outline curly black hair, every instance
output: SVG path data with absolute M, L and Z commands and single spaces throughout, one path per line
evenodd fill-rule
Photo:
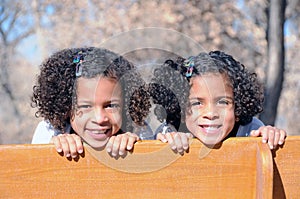
M 165 122 L 174 126 L 178 131 L 180 127 L 184 127 L 184 113 L 187 100 L 189 94 L 188 89 L 189 86 L 186 80 L 180 73 L 179 67 L 180 67 L 184 60 L 183 58 L 179 57 L 175 61 L 171 60 L 166 60 L 163 65 L 155 69 L 153 73 L 153 77 L 149 85 L 149 92 L 154 104 L 159 105 L 155 107 L 154 112 L 157 118 L 161 122 Z
M 256 73 L 252 72 L 244 66 L 244 65 L 237 61 L 230 55 L 220 51 L 209 51 L 209 56 L 214 59 L 222 62 L 225 64 L 226 74 L 228 75 L 229 79 L 232 83 L 234 96 L 235 110 L 235 115 L 239 120 L 240 125 L 246 125 L 252 121 L 252 117 L 262 112 L 263 110 L 264 95 L 263 90 L 263 86 L 259 81 Z
M 190 86 L 190 79 L 195 76 L 210 73 L 218 73 L 225 74 L 228 78 L 232 85 L 234 97 L 235 111 L 235 115 L 238 120 L 238 124 L 245 125 L 252 121 L 252 117 L 263 111 L 263 103 L 264 97 L 263 92 L 263 88 L 258 79 L 256 74 L 248 70 L 244 65 L 237 61 L 232 56 L 220 51 L 212 51 L 208 53 L 201 53 L 196 56 L 192 56 L 187 59 L 179 57 L 175 61 L 171 60 L 167 60 L 162 66 L 154 70 L 154 77 L 153 77 L 149 87 L 149 91 L 154 103 L 160 105 L 156 109 L 155 113 L 157 117 L 161 122 L 165 119 L 168 124 L 172 124 L 177 130 L 179 124 L 186 128 L 182 123 L 185 119 L 185 115 L 188 110 L 188 101 Z M 192 67 L 192 71 L 189 71 L 188 65 Z
M 259 113 L 263 111 L 263 102 L 264 98 L 262 85 L 259 82 L 256 74 L 248 70 L 244 65 L 237 61 L 231 56 L 223 52 L 219 51 L 212 51 L 208 53 L 201 53 L 196 56 L 192 56 L 187 59 L 185 63 L 185 66 L 193 64 L 192 74 L 186 78 L 189 80 L 193 77 L 199 75 L 210 73 L 216 73 L 225 74 L 228 78 L 232 85 L 234 97 L 235 111 L 235 115 L 241 125 L 246 125 L 252 121 L 252 117 Z M 186 76 L 188 68 L 183 66 L 181 73 Z
M 55 53 L 47 59 L 41 64 L 41 71 L 37 78 L 37 83 L 33 88 L 33 92 L 31 106 L 39 109 L 35 112 L 36 117 L 42 117 L 50 122 L 53 127 L 63 132 L 67 124 L 69 124 L 72 114 L 72 110 L 76 109 L 76 91 L 77 85 L 76 69 L 80 63 L 80 77 L 92 78 L 101 75 L 107 77 L 116 79 L 121 85 L 123 92 L 123 114 L 122 131 L 128 131 L 133 128 L 131 123 L 132 121 L 138 123 L 144 119 L 147 115 L 147 112 L 140 112 L 138 115 L 131 111 L 129 111 L 137 106 L 146 106 L 142 109 L 147 111 L 147 106 L 150 106 L 150 102 L 148 103 L 142 99 L 145 95 L 135 95 L 136 91 L 145 88 L 145 84 L 133 65 L 124 58 L 106 49 L 91 47 L 85 48 L 74 48 L 64 49 Z M 79 56 L 81 61 L 78 63 L 74 63 L 74 58 Z M 143 101 L 145 102 L 142 104 L 133 103 L 136 101 Z

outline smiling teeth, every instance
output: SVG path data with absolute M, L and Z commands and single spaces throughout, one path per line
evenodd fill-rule
M 205 129 L 209 131 L 216 130 L 218 129 L 218 126 L 210 126 L 208 127 L 202 127 Z
M 91 133 L 96 134 L 105 134 L 110 130 L 108 129 L 106 130 L 99 131 L 101 130 L 97 131 L 99 130 L 94 130 L 90 131 Z

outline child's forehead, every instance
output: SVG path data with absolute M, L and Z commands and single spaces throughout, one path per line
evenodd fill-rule
M 190 81 L 190 85 L 192 90 L 194 91 L 198 89 L 209 88 L 228 88 L 232 89 L 232 84 L 227 74 L 223 73 L 219 73 L 212 72 L 208 73 L 207 73 L 199 75 L 193 76 Z
M 196 81 L 205 80 L 203 79 L 207 79 L 211 80 L 206 83 L 212 83 L 217 80 L 221 80 L 225 83 L 230 83 L 231 85 L 230 80 L 230 79 L 228 75 L 228 74 L 221 72 L 216 71 L 210 72 L 212 71 L 208 72 L 207 72 L 199 74 L 194 76 L 190 79 L 190 83 L 191 85 Z
M 91 90 L 104 87 L 109 88 L 120 89 L 121 87 L 121 82 L 114 78 L 108 77 L 101 75 L 98 76 L 90 78 L 84 77 L 82 77 L 78 78 L 77 82 L 77 89 L 79 88 L 84 89 Z

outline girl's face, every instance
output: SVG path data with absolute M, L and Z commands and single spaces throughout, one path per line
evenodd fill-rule
M 225 75 L 219 74 L 209 73 L 204 75 L 193 77 L 191 80 L 191 88 L 190 92 L 189 101 L 190 106 L 188 109 L 186 116 L 186 125 L 190 132 L 202 142 L 207 145 L 214 145 L 220 142 L 231 132 L 233 128 L 235 123 L 234 104 L 234 99 L 233 90 L 228 80 Z
M 71 120 L 71 125 L 77 134 L 91 146 L 95 148 L 100 148 L 105 146 L 108 141 L 110 137 L 118 132 L 122 124 L 122 93 L 120 85 L 114 80 L 109 78 L 103 77 L 99 77 L 88 79 L 82 77 L 78 79 L 77 86 L 77 109 L 72 113 L 74 114 Z

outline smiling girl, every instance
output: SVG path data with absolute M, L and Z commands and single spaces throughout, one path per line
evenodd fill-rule
M 126 150 L 131 150 L 135 142 L 139 139 L 137 135 L 131 133 L 133 128 L 131 124 L 142 122 L 143 118 L 147 113 L 140 112 L 137 116 L 131 109 L 141 106 L 150 106 L 142 96 L 138 95 L 137 90 L 142 90 L 144 84 L 135 70 L 134 66 L 122 57 L 106 49 L 90 47 L 91 48 L 65 49 L 54 54 L 43 62 L 37 84 L 35 85 L 32 100 L 32 106 L 38 108 L 36 115 L 45 118 L 41 125 L 48 128 L 37 128 L 33 140 L 43 134 L 52 134 L 52 141 L 55 145 L 58 152 L 63 152 L 65 156 L 77 157 L 77 153 L 83 153 L 82 140 L 94 148 L 101 149 L 106 148 L 108 152 L 115 156 L 124 154 Z
M 176 61 L 168 60 L 170 70 L 177 70 L 185 77 L 188 83 L 179 83 L 180 78 L 172 83 L 168 83 L 169 87 L 173 85 L 185 85 L 182 95 L 177 100 L 187 102 L 184 115 L 187 129 L 191 133 L 203 143 L 209 146 L 213 146 L 229 137 L 254 136 L 262 136 L 262 141 L 269 144 L 271 149 L 284 143 L 286 135 L 285 131 L 272 126 L 266 126 L 258 119 L 254 117 L 263 111 L 263 94 L 262 87 L 258 81 L 256 74 L 251 72 L 231 56 L 223 52 L 217 51 L 213 51 L 209 53 L 201 53 L 196 56 L 192 56 L 185 60 L 181 58 Z M 187 142 L 187 136 L 181 133 L 173 132 L 167 135 L 159 133 L 157 137 L 162 141 L 177 144 L 177 149 Z

